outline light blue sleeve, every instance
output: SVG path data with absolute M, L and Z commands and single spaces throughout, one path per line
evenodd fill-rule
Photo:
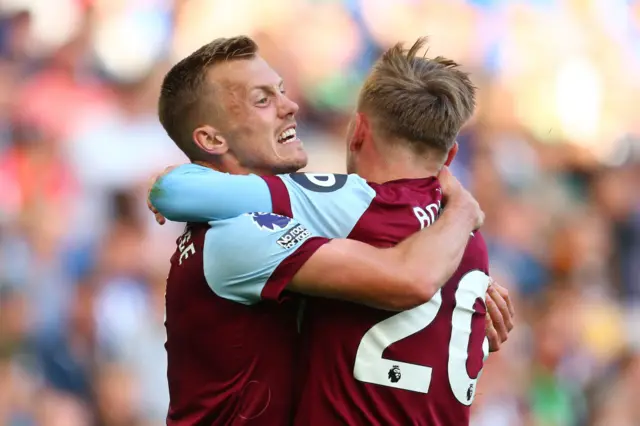
M 291 209 L 294 218 L 304 224 L 309 230 L 315 234 L 330 238 L 346 238 L 369 207 L 376 195 L 375 190 L 363 179 L 357 175 L 302 173 L 291 174 L 279 176 L 286 186 L 289 197 Z M 278 201 L 274 198 L 274 203 Z
M 204 263 L 204 274 L 210 288 L 219 296 L 238 303 L 250 305 L 266 300 L 281 300 L 281 296 L 286 286 L 304 263 L 319 247 L 330 240 L 322 238 L 312 238 L 313 234 L 298 222 L 290 218 L 270 213 L 249 213 L 230 219 L 212 222 L 205 238 L 203 253 Z
M 233 217 L 251 211 L 272 212 L 272 206 L 269 188 L 263 179 L 256 175 L 233 175 L 216 171 L 196 164 L 185 164 L 174 169 L 156 181 L 150 193 L 150 199 L 155 208 L 169 220 L 180 222 L 205 222 Z

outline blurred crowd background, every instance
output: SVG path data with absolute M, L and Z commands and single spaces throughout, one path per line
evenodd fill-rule
M 430 35 L 431 55 L 441 54 L 463 63 L 479 88 L 478 113 L 460 136 L 461 150 L 453 170 L 477 196 L 488 216 L 484 231 L 491 249 L 492 275 L 509 289 L 517 304 L 517 328 L 501 352 L 489 356 L 474 407 L 473 426 L 640 426 L 640 78 L 640 1 L 622 0 L 95 0 L 1 0 L 0 15 L 0 426 L 146 426 L 163 424 L 167 406 L 163 317 L 164 282 L 180 224 L 156 225 L 145 206 L 147 179 L 165 166 L 186 161 L 158 124 L 155 108 L 160 81 L 170 65 L 213 38 L 244 33 L 255 37 L 264 55 L 286 80 L 289 94 L 301 105 L 298 130 L 311 154 L 308 170 L 344 172 L 343 133 L 362 78 L 383 48 L 399 40 L 411 42 L 418 36 Z

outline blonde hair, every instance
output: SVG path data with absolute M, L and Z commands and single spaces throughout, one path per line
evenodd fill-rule
M 419 38 L 408 50 L 400 42 L 386 51 L 376 63 L 366 80 L 359 96 L 358 109 L 369 116 L 377 130 L 387 137 L 407 141 L 415 151 L 421 153 L 430 149 L 445 153 L 450 150 L 461 127 L 473 114 L 475 107 L 475 87 L 470 80 L 468 74 L 460 70 L 458 63 L 443 57 L 432 59 L 417 54 L 426 44 L 427 38 Z

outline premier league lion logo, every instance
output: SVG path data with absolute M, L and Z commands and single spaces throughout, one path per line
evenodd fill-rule
M 248 213 L 247 215 L 251 217 L 253 221 L 259 228 L 263 230 L 276 231 L 286 228 L 291 221 L 291 219 L 287 217 L 271 213 Z
M 474 395 L 474 385 L 472 384 L 471 383 L 467 391 L 467 401 L 471 401 Z
M 395 365 L 389 370 L 388 375 L 389 380 L 393 383 L 397 383 L 401 378 L 401 372 L 399 366 Z

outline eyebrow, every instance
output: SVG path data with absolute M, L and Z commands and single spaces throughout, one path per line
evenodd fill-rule
M 274 92 L 274 85 L 259 85 L 251 88 L 251 91 L 258 89 L 259 90 L 263 90 L 267 92 Z M 280 82 L 276 85 L 275 86 L 279 89 L 281 90 L 284 86 L 284 80 L 280 80 Z

